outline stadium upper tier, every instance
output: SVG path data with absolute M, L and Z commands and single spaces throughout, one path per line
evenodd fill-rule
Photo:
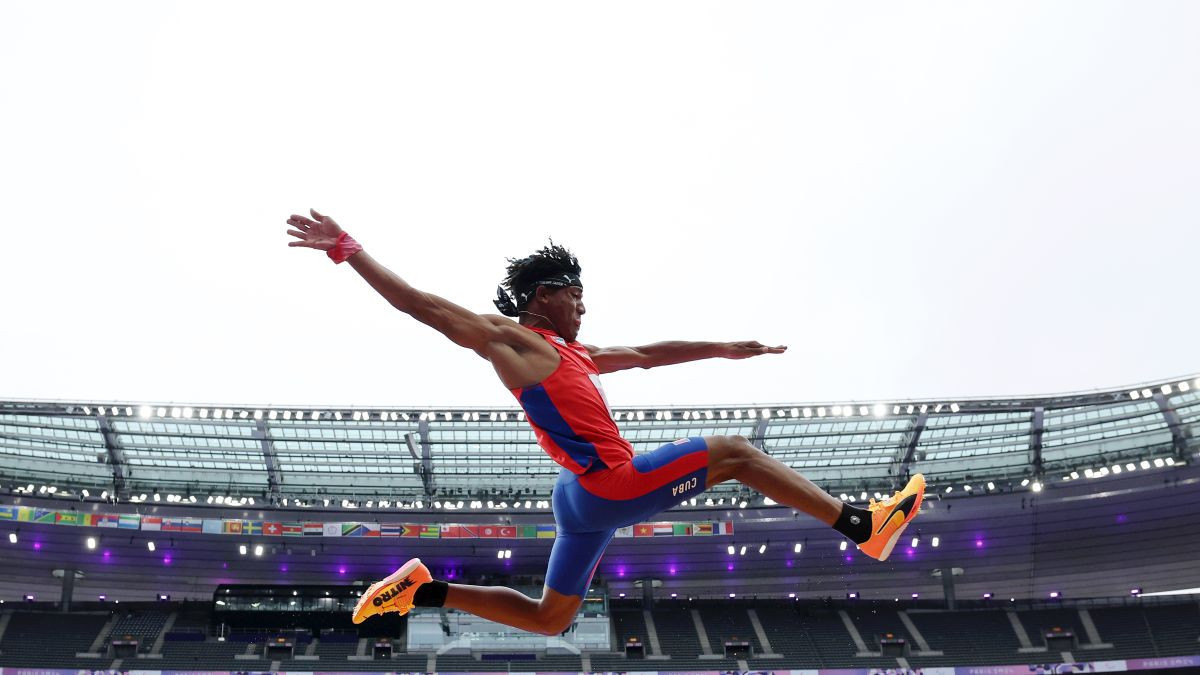
M 307 506 L 347 500 L 387 500 L 391 503 L 442 500 L 546 500 L 559 469 L 540 449 L 521 411 L 510 409 L 461 409 L 264 407 L 56 401 L 9 401 L 0 403 L 0 474 L 9 489 L 53 491 L 57 497 L 83 495 L 136 499 L 147 493 L 175 494 L 190 502 L 254 499 L 270 504 L 286 499 Z M 921 471 L 933 485 L 1037 483 L 1148 460 L 1184 462 L 1200 438 L 1200 378 L 1189 377 L 1109 391 L 1027 398 L 670 408 L 619 408 L 612 415 L 639 453 L 683 437 L 739 434 L 831 492 L 890 492 L 902 476 Z M 715 491 L 728 496 L 743 488 L 726 484 Z

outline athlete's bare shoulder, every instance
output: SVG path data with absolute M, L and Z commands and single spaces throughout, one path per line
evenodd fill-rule
M 492 314 L 480 315 L 499 329 L 498 339 L 489 342 L 485 348 L 476 352 L 482 357 L 491 362 L 502 382 L 510 389 L 528 386 L 540 382 L 557 368 L 560 358 L 556 350 L 539 334 L 504 316 Z

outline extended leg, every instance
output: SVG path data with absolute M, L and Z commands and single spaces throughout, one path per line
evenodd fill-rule
M 806 478 L 785 464 L 756 448 L 743 436 L 706 436 L 709 449 L 709 455 L 706 488 L 730 480 L 736 480 L 755 489 L 779 503 L 785 504 L 810 515 L 831 526 L 836 522 L 843 508 L 842 502 L 830 496 Z

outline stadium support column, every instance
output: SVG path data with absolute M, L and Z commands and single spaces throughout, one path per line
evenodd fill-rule
M 76 574 L 76 570 L 69 567 L 63 570 L 61 599 L 60 604 L 60 611 L 69 613 L 73 594 L 73 588 Z
M 927 412 L 920 412 L 902 438 L 901 448 L 903 455 L 897 471 L 895 484 L 898 489 L 907 482 L 912 464 L 915 458 L 915 451 L 922 433 L 926 426 L 928 418 Z
M 274 450 L 267 432 L 266 421 L 261 419 L 256 422 L 253 437 L 259 440 L 263 454 L 268 480 L 268 500 L 273 505 L 278 505 L 281 497 L 281 486 L 282 478 L 278 457 Z
M 99 415 L 97 419 L 99 427 L 106 449 L 109 461 L 112 468 L 113 475 L 114 491 L 117 498 L 126 499 L 129 495 L 127 484 L 128 471 L 122 449 L 118 444 L 116 434 L 112 429 L 110 421 L 106 415 Z
M 761 417 L 757 422 L 752 433 L 752 437 L 749 439 L 752 445 L 760 450 L 765 450 L 764 444 L 766 431 L 769 421 L 767 417 Z
M 945 567 L 941 569 L 942 583 L 947 610 L 956 610 L 956 603 L 953 573 L 953 567 Z
M 1030 446 L 1030 464 L 1033 470 L 1034 477 L 1040 479 L 1043 473 L 1043 462 L 1042 457 L 1045 411 L 1044 407 L 1035 407 L 1032 412 L 1031 417 Z
M 1170 405 L 1164 394 L 1157 390 L 1153 395 L 1153 399 L 1158 406 L 1162 415 L 1165 419 L 1172 437 L 1173 452 L 1176 459 L 1181 460 L 1185 459 L 1187 454 L 1189 430 L 1182 423 L 1178 414 Z
M 435 494 L 430 441 L 429 436 L 430 427 L 427 419 L 421 419 L 418 424 L 418 434 L 407 433 L 404 437 L 411 456 L 417 462 L 415 469 L 422 479 L 426 496 L 431 497 Z

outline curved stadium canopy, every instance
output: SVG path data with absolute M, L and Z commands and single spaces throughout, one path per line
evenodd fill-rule
M 541 452 L 521 411 L 510 409 L 436 409 L 272 407 L 91 402 L 0 401 L 0 477 L 14 489 L 52 487 L 58 496 L 105 493 L 122 501 L 160 491 L 205 504 L 210 496 L 277 504 L 284 499 L 307 506 L 380 499 L 411 507 L 417 501 L 547 499 L 559 469 Z M 729 407 L 617 409 L 612 416 L 639 453 L 686 436 L 740 434 L 832 493 L 890 492 L 902 476 L 922 471 L 931 484 L 1052 480 L 1119 461 L 1172 457 L 1181 462 L 1200 433 L 1200 378 L 1189 377 L 1102 392 L 1014 399 L 804 404 Z M 726 485 L 713 494 L 736 497 L 737 485 Z

